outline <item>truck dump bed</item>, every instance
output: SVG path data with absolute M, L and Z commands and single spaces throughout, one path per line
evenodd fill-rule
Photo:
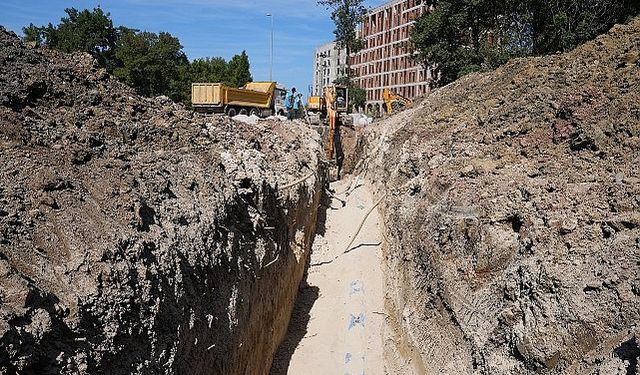
M 233 88 L 220 83 L 192 83 L 192 105 L 196 108 L 208 108 L 216 111 L 221 111 L 227 106 L 231 106 L 247 108 L 267 109 L 272 107 L 275 82 L 251 82 L 240 88 Z

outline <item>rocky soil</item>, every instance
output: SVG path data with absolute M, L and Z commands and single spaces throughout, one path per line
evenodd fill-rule
M 384 122 L 369 136 L 369 153 L 364 162 L 366 175 L 386 197 L 383 204 L 387 238 L 387 284 L 390 306 L 404 340 L 397 347 L 409 346 L 416 352 L 414 367 L 436 374 L 639 374 L 640 268 L 640 18 L 627 25 L 614 27 L 611 32 L 569 53 L 540 58 L 514 60 L 492 73 L 471 75 L 431 94 L 418 106 Z
M 15 35 L 0 28 L 0 373 L 110 373 L 187 373 L 262 374 L 269 370 L 272 357 L 286 331 L 294 298 L 305 270 L 316 223 L 316 215 L 324 183 L 324 173 L 317 161 L 322 151 L 316 131 L 278 121 L 246 125 L 221 117 L 199 117 L 164 98 L 144 99 L 114 80 L 86 54 L 65 55 L 51 50 L 26 48 Z
M 164 98 L 144 99 L 111 78 L 87 55 L 26 48 L 16 36 L 0 28 L 0 373 L 110 373 L 265 374 L 285 333 L 299 284 L 305 274 L 326 177 L 320 133 L 300 123 L 263 121 L 253 124 L 236 123 L 225 117 L 200 117 Z M 387 373 L 498 374 L 640 374 L 640 167 L 640 18 L 569 53 L 541 58 L 515 60 L 492 73 L 471 75 L 431 94 L 416 106 L 368 129 L 366 145 L 357 138 L 363 129 L 344 129 L 345 172 L 355 169 L 373 183 L 382 201 L 385 244 L 388 320 L 399 340 L 388 347 Z

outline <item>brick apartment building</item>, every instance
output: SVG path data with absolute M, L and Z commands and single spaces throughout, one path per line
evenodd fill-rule
M 429 84 L 432 79 L 432 72 L 430 68 L 426 69 L 412 59 L 413 51 L 410 44 L 410 30 L 418 17 L 430 9 L 420 0 L 394 0 L 371 10 L 367 13 L 359 30 L 360 36 L 366 42 L 363 49 L 351 57 L 351 65 L 356 77 L 355 81 L 367 91 L 367 110 L 378 109 L 382 114 L 383 108 L 382 89 L 387 88 L 405 97 L 412 98 L 419 96 L 429 91 Z

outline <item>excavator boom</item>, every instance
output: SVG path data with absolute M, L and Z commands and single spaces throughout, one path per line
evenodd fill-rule
M 383 91 L 383 99 L 385 103 L 387 109 L 387 113 L 391 114 L 395 112 L 402 107 L 409 107 L 414 103 L 409 99 L 390 90 L 386 88 Z
M 336 123 L 339 113 L 346 113 L 348 109 L 348 88 L 341 86 L 329 86 L 324 88 L 324 98 L 328 120 L 329 120 L 329 134 L 326 151 L 326 156 L 328 160 L 332 160 L 334 155 Z

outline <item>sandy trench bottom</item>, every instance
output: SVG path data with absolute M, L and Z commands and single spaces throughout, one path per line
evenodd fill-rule
M 384 300 L 384 278 L 381 264 L 382 250 L 381 219 L 377 209 L 372 209 L 375 203 L 368 185 L 357 177 L 334 182 L 331 186 L 338 198 L 347 201 L 345 206 L 338 199 L 332 198 L 330 207 L 327 211 L 324 234 L 316 236 L 307 281 L 306 303 L 301 304 L 309 310 L 301 312 L 299 306 L 292 319 L 293 324 L 302 318 L 296 314 L 309 314 L 303 317 L 306 329 L 296 346 L 291 350 L 287 368 L 272 373 L 285 373 L 295 375 L 309 374 L 372 375 L 385 373 L 383 353 L 383 328 L 385 323 Z M 369 214 L 354 240 L 353 238 L 368 212 Z M 305 299 L 304 289 L 299 297 Z

